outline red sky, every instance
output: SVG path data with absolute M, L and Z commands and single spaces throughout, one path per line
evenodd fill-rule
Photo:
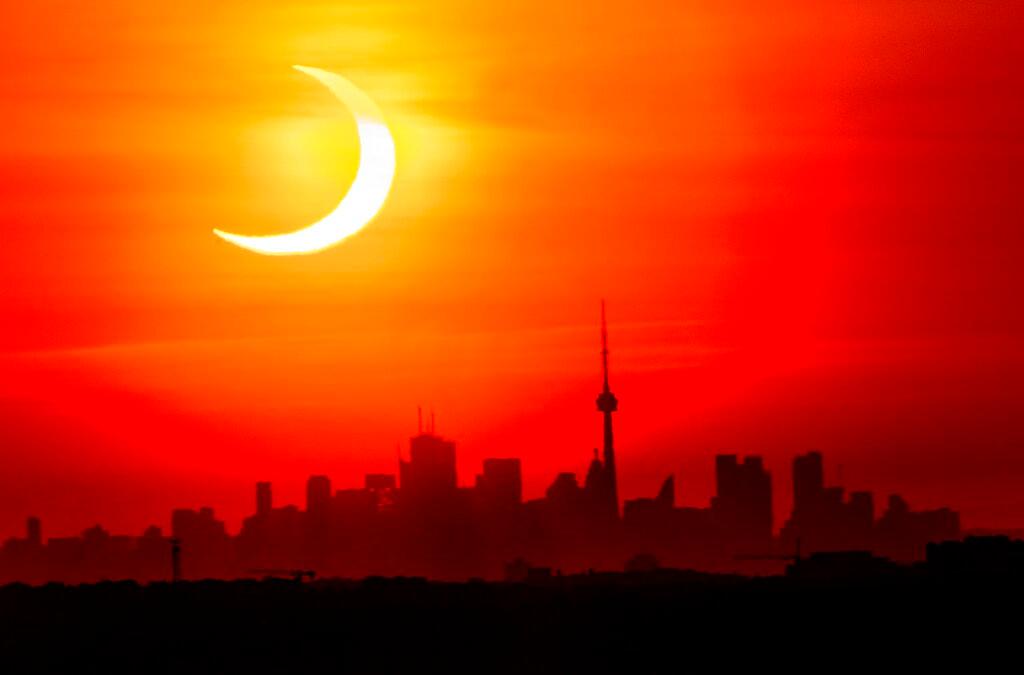
M 42 515 L 48 534 L 72 533 L 99 521 L 120 532 L 167 522 L 171 506 L 214 505 L 234 526 L 251 505 L 253 481 L 272 478 L 281 500 L 298 499 L 308 473 L 329 473 L 338 485 L 358 484 L 362 472 L 393 470 L 397 445 L 415 430 L 416 405 L 436 408 L 441 432 L 457 440 L 464 483 L 486 456 L 522 456 L 529 495 L 538 495 L 558 470 L 582 470 L 598 439 L 598 299 L 609 302 L 622 490 L 627 497 L 653 493 L 666 473 L 677 472 L 684 503 L 704 503 L 710 494 L 714 452 L 762 453 L 774 475 L 779 509 L 785 508 L 791 455 L 818 447 L 849 488 L 902 492 L 917 506 L 955 505 L 968 525 L 1024 525 L 1024 315 L 1020 312 L 1024 166 L 1022 9 L 1008 2 L 915 1 L 805 2 L 579 3 L 363 2 L 40 2 L 7 5 L 0 35 L 0 423 L 0 536 L 14 534 L 27 514 Z M 381 105 L 397 140 L 398 174 L 389 201 L 366 230 L 337 248 L 309 257 L 265 258 L 231 247 L 210 234 L 211 227 L 257 234 L 294 229 L 327 213 L 352 178 L 357 154 L 352 121 L 319 85 L 289 68 L 292 63 L 328 68 L 351 78 Z

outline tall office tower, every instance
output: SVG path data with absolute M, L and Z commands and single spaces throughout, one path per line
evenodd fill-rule
M 33 546 L 41 546 L 42 542 L 41 527 L 41 522 L 39 517 L 28 517 L 26 523 L 26 537 L 29 544 Z
M 725 535 L 736 542 L 753 550 L 770 545 L 773 525 L 771 477 L 765 469 L 761 457 L 748 455 L 740 464 L 736 455 L 718 455 L 716 459 L 716 477 L 717 493 L 712 503 L 712 510 Z
M 823 481 L 823 461 L 821 453 L 813 451 L 802 455 L 795 457 L 792 463 L 793 491 L 793 509 L 795 513 L 809 513 L 815 510 L 821 500 L 824 488 Z
M 272 509 L 272 484 L 269 482 L 257 482 L 256 487 L 256 511 L 257 515 L 266 515 L 270 513 Z
M 410 440 L 410 460 L 400 462 L 400 500 L 418 502 L 426 500 L 449 500 L 457 493 L 457 480 L 455 458 L 455 444 L 429 432 L 419 434 Z
M 331 495 L 331 484 L 330 480 L 327 476 L 319 475 L 315 475 L 308 478 L 307 485 L 306 512 L 312 514 L 326 514 L 329 508 Z
M 499 459 L 492 458 L 483 460 L 483 472 L 476 477 L 476 490 L 480 500 L 485 506 L 497 508 L 518 506 L 522 500 L 521 464 L 519 458 Z

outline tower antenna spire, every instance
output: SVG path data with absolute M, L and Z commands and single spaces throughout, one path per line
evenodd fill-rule
M 602 357 L 603 392 L 610 392 L 609 381 L 608 355 L 609 357 L 608 343 L 605 300 L 601 300 L 601 333 L 602 349 L 601 353 Z

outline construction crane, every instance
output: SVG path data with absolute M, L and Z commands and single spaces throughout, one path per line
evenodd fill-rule
M 301 582 L 306 579 L 312 581 L 316 576 L 315 570 L 295 569 L 281 569 L 271 568 L 269 569 L 252 569 L 247 571 L 252 574 L 260 574 L 266 577 L 291 577 L 294 581 Z

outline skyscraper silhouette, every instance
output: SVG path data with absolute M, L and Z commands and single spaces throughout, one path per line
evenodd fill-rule
M 792 464 L 793 496 L 793 507 L 794 513 L 802 514 L 816 511 L 821 501 L 824 488 L 824 472 L 821 452 L 813 451 L 794 458 Z
M 519 458 L 490 458 L 483 461 L 483 472 L 476 477 L 476 488 L 481 502 L 490 508 L 498 507 L 511 508 L 518 507 L 522 501 L 522 491 L 521 464 Z
M 26 524 L 26 540 L 28 544 L 34 547 L 38 547 L 42 545 L 42 531 L 41 520 L 37 517 L 28 517 Z
M 716 495 L 712 500 L 712 514 L 723 532 L 727 546 L 735 553 L 767 550 L 772 541 L 772 494 L 770 474 L 765 470 L 762 458 L 758 456 L 747 456 L 741 461 L 736 454 L 716 455 Z
M 308 513 L 315 514 L 326 514 L 329 508 L 332 491 L 330 478 L 322 475 L 313 475 L 307 480 L 306 495 L 306 509 Z
M 272 483 L 265 481 L 256 483 L 256 514 L 265 515 L 270 513 L 273 507 L 272 492 Z
M 401 460 L 399 483 L 403 500 L 409 505 L 438 507 L 452 501 L 457 493 L 456 452 L 454 443 L 434 434 L 432 424 L 430 432 L 422 432 L 410 439 L 410 461 Z

